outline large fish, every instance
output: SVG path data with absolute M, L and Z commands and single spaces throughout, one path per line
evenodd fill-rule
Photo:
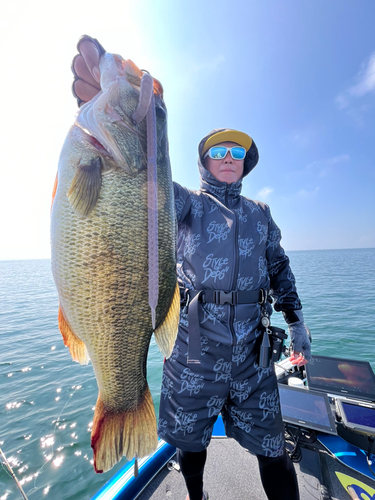
M 97 50 L 96 88 L 92 99 L 81 107 L 64 143 L 59 162 L 51 214 L 52 270 L 59 297 L 58 323 L 65 345 L 69 347 L 72 359 L 86 365 L 91 359 L 99 388 L 91 439 L 96 473 L 108 470 L 125 455 L 129 459 L 150 454 L 157 446 L 156 418 L 152 399 L 146 378 L 146 360 L 152 332 L 160 349 L 167 358 L 171 353 L 177 331 L 179 311 L 179 293 L 176 280 L 175 239 L 176 233 L 172 182 L 168 151 L 166 110 L 162 97 L 162 86 L 147 73 L 143 73 L 131 62 L 106 52 L 95 40 L 85 37 L 85 41 Z

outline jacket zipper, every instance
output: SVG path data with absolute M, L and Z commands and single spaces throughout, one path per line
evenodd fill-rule
M 233 218 L 234 226 L 234 239 L 235 237 L 234 246 L 234 270 L 232 282 L 232 291 L 236 290 L 239 264 L 238 259 L 239 261 L 238 250 L 238 225 L 237 216 L 235 210 L 233 210 L 234 220 Z M 232 338 L 233 345 L 237 344 L 237 338 L 234 329 L 234 316 L 235 306 L 230 304 L 230 310 L 229 325 Z M 225 204 L 227 208 L 231 210 L 228 203 L 229 199 L 228 192 L 228 187 L 225 194 Z

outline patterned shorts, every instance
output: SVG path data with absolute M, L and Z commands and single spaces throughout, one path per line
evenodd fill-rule
M 254 342 L 231 346 L 218 343 L 201 336 L 201 365 L 187 364 L 188 336 L 186 331 L 180 327 L 174 350 L 170 358 L 165 361 L 162 382 L 158 430 L 159 436 L 170 444 L 185 451 L 200 452 L 209 445 L 214 424 L 219 414 L 222 414 L 227 436 L 236 439 L 243 447 L 255 454 L 273 457 L 282 456 L 285 448 L 283 426 L 280 408 L 278 388 L 273 365 L 266 369 L 260 368 L 256 362 L 257 355 Z

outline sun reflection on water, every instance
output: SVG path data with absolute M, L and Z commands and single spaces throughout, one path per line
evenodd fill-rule
M 41 438 L 41 448 L 45 448 L 53 445 L 55 441 L 54 435 L 48 435 L 46 436 Z
M 55 467 L 59 467 L 62 463 L 64 459 L 64 456 L 62 455 L 58 457 L 52 462 Z
M 19 402 L 15 401 L 16 402 L 12 402 L 8 403 L 5 405 L 7 409 L 11 409 L 18 408 L 21 406 L 24 401 Z

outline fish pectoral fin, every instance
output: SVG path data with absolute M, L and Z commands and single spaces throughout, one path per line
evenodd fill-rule
M 87 216 L 95 206 L 97 202 L 100 193 L 102 181 L 102 176 L 101 172 L 102 168 L 102 160 L 99 156 L 92 159 L 91 164 L 83 164 L 78 166 L 69 190 L 67 196 L 72 207 L 78 215 Z
M 64 345 L 68 347 L 73 360 L 81 364 L 86 365 L 88 364 L 89 360 L 87 349 L 84 343 L 80 340 L 77 337 L 72 331 L 67 322 L 65 318 L 62 310 L 59 305 L 58 318 L 58 325 L 64 341 Z
M 112 411 L 106 408 L 100 393 L 96 404 L 91 439 L 91 446 L 94 453 L 94 468 L 97 473 L 105 472 L 109 470 L 125 455 L 129 461 L 136 456 L 140 458 L 151 454 L 157 447 L 158 440 L 157 436 L 156 417 L 152 398 L 148 385 L 138 405 L 134 409 L 122 412 L 118 410 Z
M 178 284 L 176 283 L 174 295 L 169 309 L 165 319 L 161 325 L 157 327 L 154 333 L 155 339 L 159 349 L 163 355 L 167 358 L 171 355 L 176 338 L 178 329 L 180 308 L 180 293 Z

